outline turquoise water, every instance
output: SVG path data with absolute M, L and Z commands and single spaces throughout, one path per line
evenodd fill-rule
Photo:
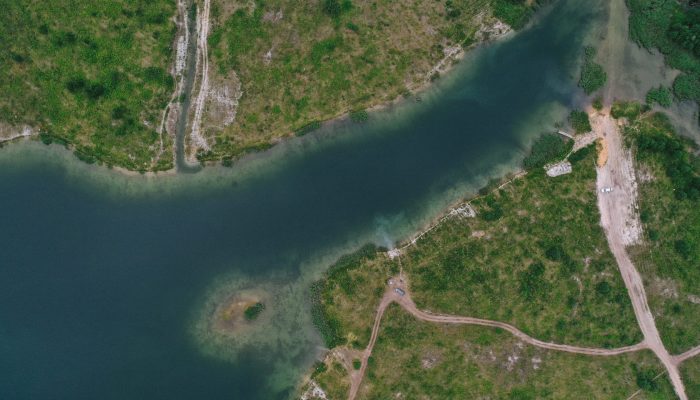
M 513 170 L 534 137 L 563 119 L 577 92 L 574 75 L 584 37 L 604 12 L 597 3 L 572 1 L 558 1 L 527 30 L 497 44 L 471 52 L 455 73 L 416 103 L 409 102 L 371 116 L 367 124 L 336 123 L 313 135 L 284 143 L 269 152 L 246 159 L 232 169 L 208 168 L 198 173 L 156 178 L 128 177 L 77 162 L 63 150 L 34 143 L 11 145 L 0 153 L 0 399 L 265 399 L 286 397 L 303 372 L 320 352 L 318 339 L 309 322 L 304 290 L 335 257 L 368 241 L 390 246 L 437 215 L 442 208 L 477 189 L 491 178 Z M 227 292 L 258 287 L 270 295 L 269 317 L 244 336 L 230 340 L 208 335 L 205 322 L 214 302 Z

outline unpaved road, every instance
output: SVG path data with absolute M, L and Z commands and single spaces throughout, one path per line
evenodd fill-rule
M 651 311 L 648 304 L 642 278 L 630 259 L 625 246 L 635 243 L 639 238 L 641 232 L 639 220 L 636 211 L 636 186 L 631 155 L 628 150 L 624 148 L 621 135 L 615 121 L 610 115 L 609 108 L 601 113 L 593 116 L 592 124 L 599 137 L 606 141 L 608 153 L 606 165 L 597 168 L 597 182 L 598 204 L 601 216 L 601 224 L 605 232 L 609 246 L 616 260 L 630 297 L 637 320 L 647 345 L 656 355 L 665 367 L 678 397 L 682 400 L 688 400 L 678 369 L 675 358 L 670 355 L 662 342 Z M 609 193 L 602 193 L 601 188 L 610 187 L 614 190 Z
M 700 346 L 691 349 L 679 355 L 673 357 L 673 359 L 676 365 L 678 365 L 684 361 L 695 356 L 700 355 Z
M 392 303 L 396 302 L 417 319 L 430 322 L 456 324 L 478 325 L 503 329 L 509 332 L 525 343 L 546 349 L 586 355 L 601 356 L 612 356 L 637 351 L 648 348 L 645 341 L 632 346 L 610 349 L 579 347 L 546 342 L 533 338 L 511 325 L 502 322 L 469 317 L 432 314 L 417 309 L 410 296 L 406 282 L 398 278 L 393 278 L 378 307 L 369 343 L 362 355 L 362 362 L 360 370 L 351 372 L 351 384 L 348 399 L 354 400 L 358 392 L 367 367 L 367 363 L 377 339 L 381 320 L 386 308 Z M 403 290 L 405 294 L 401 295 L 396 292 L 397 288 Z

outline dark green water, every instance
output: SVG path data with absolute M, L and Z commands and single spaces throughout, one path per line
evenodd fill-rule
M 513 168 L 535 135 L 562 118 L 576 92 L 574 74 L 583 39 L 603 11 L 590 2 L 560 1 L 531 28 L 508 40 L 472 53 L 455 74 L 418 104 L 407 104 L 377 115 L 367 125 L 353 126 L 341 123 L 313 137 L 286 143 L 231 170 L 207 169 L 196 174 L 154 179 L 124 177 L 78 163 L 63 151 L 34 144 L 13 145 L 0 151 L 0 399 L 258 399 L 283 398 L 317 353 L 318 341 L 309 325 L 302 292 L 337 253 L 357 247 L 363 240 L 391 244 L 435 216 L 439 209 L 482 185 L 488 179 Z M 219 289 L 248 283 L 270 285 L 276 300 L 269 311 L 280 319 L 263 325 L 246 344 L 233 343 L 230 351 L 211 345 L 193 328 L 213 285 Z

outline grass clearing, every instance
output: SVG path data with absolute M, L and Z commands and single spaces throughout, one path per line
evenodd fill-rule
M 172 167 L 172 147 L 167 143 L 159 164 L 152 166 L 152 159 L 160 145 L 160 138 L 156 131 L 160 122 L 161 113 L 172 93 L 174 82 L 168 71 L 172 56 L 171 44 L 175 27 L 171 19 L 176 12 L 175 1 L 156 0 L 147 2 L 119 0 L 103 0 L 88 2 L 69 0 L 54 1 L 49 6 L 26 0 L 4 2 L 0 16 L 0 65 L 0 90 L 4 95 L 0 100 L 0 120 L 15 126 L 28 125 L 40 130 L 43 142 L 54 142 L 71 147 L 82 160 L 124 167 L 133 170 L 168 169 Z
M 635 149 L 639 187 L 640 216 L 644 227 L 645 237 L 643 243 L 630 249 L 630 253 L 644 278 L 650 305 L 663 340 L 671 353 L 680 353 L 700 343 L 700 332 L 697 328 L 700 324 L 700 160 L 690 152 L 693 147 L 690 141 L 676 137 L 667 118 L 661 114 L 645 114 L 633 120 L 625 130 L 625 138 Z

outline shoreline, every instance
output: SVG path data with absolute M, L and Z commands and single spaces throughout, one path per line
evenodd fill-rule
M 438 61 L 435 65 L 427 74 L 424 80 L 408 90 L 407 94 L 398 96 L 394 99 L 376 102 L 367 106 L 364 110 L 371 113 L 383 111 L 407 101 L 414 100 L 421 97 L 419 95 L 437 87 L 439 82 L 446 77 L 453 77 L 455 69 L 463 60 L 468 52 L 475 50 L 480 47 L 499 42 L 513 36 L 517 31 L 494 17 L 495 23 L 489 25 L 485 25 L 474 34 L 482 36 L 465 48 L 461 47 L 458 51 L 446 52 L 445 57 Z M 108 166 L 99 160 L 92 165 L 109 170 L 114 171 L 121 175 L 128 177 L 134 177 L 138 176 L 153 178 L 180 175 L 176 162 L 173 163 L 173 167 L 169 169 L 156 171 L 152 170 L 141 171 L 129 169 L 121 166 Z M 245 152 L 231 160 L 235 163 L 239 162 L 250 156 L 266 152 L 282 143 L 299 138 L 292 131 L 287 136 L 267 142 L 271 146 L 261 151 L 253 151 Z M 350 117 L 352 110 L 343 110 L 334 116 L 324 120 L 320 121 L 320 128 L 331 126 L 336 123 L 347 121 Z M 23 139 L 34 141 L 39 140 L 39 132 L 35 131 L 28 135 L 19 134 L 6 139 L 0 139 L 0 152 L 3 146 Z M 215 161 L 200 161 L 196 164 L 202 167 L 223 166 L 223 159 Z M 78 158 L 74 146 L 69 143 L 65 147 L 74 157 Z M 439 74 L 439 79 L 432 80 L 431 76 L 435 73 Z M 165 133 L 169 133 L 166 126 Z M 173 147 L 177 146 L 174 140 Z M 176 158 L 174 153 L 172 158 Z

